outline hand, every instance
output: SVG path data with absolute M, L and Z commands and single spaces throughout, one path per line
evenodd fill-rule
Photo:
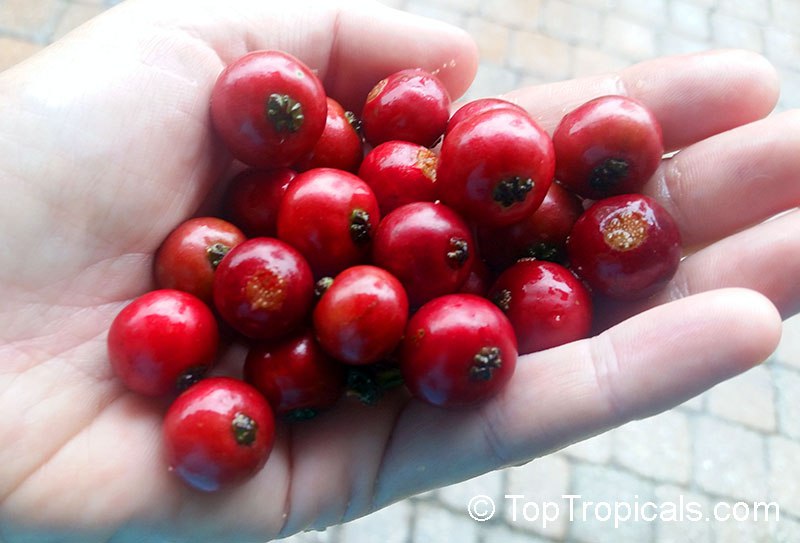
M 34 58 L 0 75 L 0 229 L 4 234 L 0 278 L 4 287 L 0 318 L 0 539 L 14 543 L 18 534 L 74 534 L 81 543 L 160 535 L 182 541 L 256 541 L 353 519 L 409 495 L 532 458 L 626 422 L 667 409 L 763 360 L 774 350 L 780 333 L 780 316 L 796 312 L 800 298 L 800 215 L 793 209 L 800 197 L 797 116 L 792 112 L 763 119 L 773 108 L 779 91 L 775 72 L 763 59 L 749 53 L 729 51 L 655 60 L 613 74 L 515 91 L 507 96 L 523 105 L 551 132 L 565 111 L 599 94 L 627 93 L 650 106 L 663 124 L 666 146 L 681 153 L 665 161 L 647 187 L 678 219 L 689 255 L 665 293 L 642 304 L 607 307 L 605 322 L 612 326 L 593 338 L 521 358 L 512 383 L 499 397 L 474 410 L 452 411 L 429 408 L 398 391 L 374 408 L 345 403 L 315 420 L 282 428 L 265 469 L 243 486 L 209 496 L 190 491 L 166 470 L 160 448 L 160 424 L 164 406 L 124 391 L 106 361 L 105 335 L 112 318 L 131 299 L 151 287 L 152 254 L 169 231 L 213 199 L 232 162 L 213 135 L 207 118 L 210 87 L 223 66 L 251 49 L 285 49 L 317 69 L 331 95 L 356 111 L 371 85 L 389 72 L 414 65 L 437 71 L 454 97 L 463 94 L 477 69 L 476 47 L 463 32 L 360 0 L 330 2 L 296 1 L 128 0 Z

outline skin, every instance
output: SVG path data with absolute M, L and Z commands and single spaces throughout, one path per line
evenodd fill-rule
M 476 47 L 463 32 L 363 1 L 273 3 L 256 0 L 128 0 L 35 57 L 0 75 L 0 231 L 5 233 L 0 279 L 5 288 L 0 311 L 0 537 L 6 542 L 27 541 L 122 541 L 126 536 L 177 541 L 258 541 L 355 518 L 409 495 L 528 460 L 623 423 L 665 410 L 761 362 L 774 350 L 780 335 L 780 317 L 796 313 L 800 299 L 800 212 L 791 210 L 800 199 L 800 124 L 796 111 L 765 118 L 777 102 L 778 84 L 774 68 L 755 54 L 729 51 L 647 61 L 617 73 L 519 90 L 504 96 L 528 109 L 551 132 L 564 112 L 599 94 L 626 93 L 648 104 L 662 123 L 667 148 L 686 150 L 663 163 L 645 188 L 676 216 L 689 255 L 664 293 L 645 302 L 600 309 L 607 327 L 598 336 L 522 358 L 510 385 L 490 402 L 468 411 L 437 410 L 398 393 L 371 410 L 350 402 L 310 423 L 280 429 L 268 465 L 251 482 L 217 495 L 197 495 L 165 470 L 159 435 L 164 405 L 126 392 L 113 377 L 104 352 L 107 328 L 116 313 L 131 299 L 151 287 L 152 254 L 173 227 L 205 207 L 231 163 L 211 133 L 207 108 L 210 87 L 224 65 L 251 49 L 284 48 L 318 70 L 329 92 L 348 109 L 356 107 L 377 79 L 412 64 L 436 70 L 454 98 L 464 92 L 477 69 Z M 761 225 L 766 218 L 784 210 L 783 217 Z

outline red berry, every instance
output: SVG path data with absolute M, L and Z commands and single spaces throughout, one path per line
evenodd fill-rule
M 368 257 L 373 233 L 381 217 L 374 193 L 366 183 L 353 174 L 339 170 L 327 168 L 319 168 L 299 174 L 289 187 L 280 204 L 278 218 L 278 237 L 297 248 L 309 262 L 316 277 L 332 276 L 348 267 L 364 262 Z
M 319 345 L 310 329 L 276 343 L 254 345 L 247 354 L 244 369 L 245 380 L 256 387 L 266 398 L 276 413 L 296 418 L 306 418 L 335 404 L 344 392 L 345 372 L 343 366 L 331 358 Z
M 482 255 L 494 270 L 502 271 L 521 258 L 533 258 L 561 263 L 566 262 L 566 242 L 573 225 L 583 212 L 582 200 L 554 182 L 550 187 L 542 203 L 534 213 L 509 226 L 497 228 L 477 228 L 478 242 Z
M 590 294 L 584 285 L 566 268 L 556 263 L 533 260 L 521 260 L 502 273 L 490 289 L 488 297 L 501 308 L 513 326 L 518 342 L 519 354 L 525 354 L 535 352 L 585 338 L 590 334 L 592 318 L 592 307 Z
M 420 69 L 407 69 L 393 74 L 377 83 L 370 92 L 363 109 L 362 120 L 365 139 L 373 146 L 392 140 L 403 140 L 429 147 L 433 146 L 445 131 L 449 117 L 450 97 L 444 85 L 432 74 Z
M 233 156 L 248 165 L 261 168 L 288 166 L 312 150 L 324 129 L 327 107 L 324 88 L 317 76 L 303 63 L 289 54 L 278 51 L 255 51 L 241 57 L 224 69 L 217 79 L 211 94 L 211 117 L 215 129 Z
M 486 111 L 498 109 L 508 109 L 515 110 L 523 114 L 527 114 L 526 110 L 520 106 L 511 102 L 501 99 L 488 97 L 486 98 L 480 98 L 469 102 L 460 107 L 451 117 L 448 122 L 445 137 L 451 132 L 454 127 L 462 121 L 468 119 Z
M 355 173 L 358 169 L 363 157 L 363 148 L 362 139 L 354 124 L 358 122 L 351 112 L 346 112 L 342 106 L 332 98 L 327 97 L 327 117 L 325 127 L 322 134 L 311 152 L 300 160 L 296 165 L 297 171 L 304 171 L 315 168 L 326 167 L 335 168 Z
M 471 405 L 495 396 L 510 379 L 516 366 L 517 347 L 512 326 L 504 314 L 487 299 L 468 294 L 453 294 L 434 299 L 420 308 L 409 321 L 402 347 L 401 368 L 405 383 L 414 396 L 436 406 L 454 407 Z
M 674 220 L 664 208 L 652 199 L 641 195 L 621 195 L 598 201 L 582 215 L 574 225 L 567 244 L 568 257 L 574 271 L 596 292 L 613 298 L 626 299 L 644 298 L 661 289 L 674 275 L 679 265 L 681 254 L 681 242 L 679 230 Z
M 664 150 L 661 128 L 655 116 L 641 103 L 628 97 L 612 95 L 597 98 L 573 110 L 564 117 L 554 133 L 553 140 L 556 156 L 556 179 L 574 192 L 586 198 L 598 199 L 614 195 L 640 192 L 644 184 L 655 172 L 661 160 Z
M 275 237 L 277 233 L 277 215 L 280 201 L 288 186 L 297 173 L 285 167 L 272 170 L 265 170 L 247 169 L 231 180 L 224 197 L 225 215 L 249 237 Z
M 451 209 L 440 203 L 418 202 L 398 207 L 382 220 L 376 232 L 372 254 L 374 264 L 387 270 L 400 280 L 406 290 L 411 307 L 415 308 L 437 296 L 457 292 L 467 280 L 475 258 L 473 237 L 469 227 L 463 219 Z
M 254 238 L 241 244 L 230 252 L 217 269 L 214 285 L 214 301 L 219 314 L 235 329 L 249 338 L 272 340 L 280 338 L 290 333 L 302 323 L 309 313 L 313 299 L 314 283 L 310 267 L 300 253 L 288 244 L 273 238 Z
M 116 317 L 112 323 L 107 338 L 108 354 L 112 368 L 128 389 L 149 396 L 169 395 L 185 388 L 204 375 L 212 365 L 217 351 L 219 337 L 217 323 L 210 309 L 197 297 L 179 290 L 163 289 L 144 294 L 127 305 Z
M 335 277 L 332 283 L 321 297 L 313 312 L 313 325 L 319 342 L 326 351 L 342 362 L 358 365 L 376 362 L 390 354 L 399 344 L 407 322 L 409 309 L 407 296 L 400 282 L 387 271 L 370 264 L 348 268 Z
M 434 202 L 437 198 L 435 184 L 438 158 L 435 153 L 426 147 L 406 141 L 390 141 L 380 144 L 368 153 L 361 165 L 358 174 L 373 190 L 377 198 L 381 214 L 384 215 L 405 204 L 422 201 Z
M 521 220 L 536 210 L 543 200 L 553 180 L 554 158 L 552 143 L 548 135 L 528 115 L 506 108 L 487 111 L 458 123 L 443 141 L 437 173 L 437 187 L 442 201 L 478 224 L 490 226 L 504 226 Z
M 215 271 L 224 256 L 234 247 L 246 240 L 245 235 L 234 225 L 221 219 L 210 217 L 201 217 L 187 220 L 170 233 L 159 248 L 154 261 L 155 280 L 159 288 L 180 290 L 193 294 L 208 304 L 212 304 L 212 289 Z
M 166 413 L 162 429 L 164 446 L 169 469 L 191 487 L 206 492 L 216 491 L 224 487 L 241 482 L 257 473 L 265 464 L 273 446 L 275 430 L 274 416 L 267 402 L 255 388 L 241 381 L 225 377 L 206 378 L 188 389 L 175 400 Z

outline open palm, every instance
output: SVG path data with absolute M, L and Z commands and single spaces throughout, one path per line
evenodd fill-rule
M 358 517 L 410 494 L 530 459 L 630 420 L 664 410 L 761 361 L 776 347 L 781 319 L 797 310 L 800 228 L 797 210 L 763 223 L 800 202 L 797 115 L 790 113 L 765 118 L 778 98 L 775 72 L 758 56 L 732 51 L 650 61 L 615 74 L 515 91 L 507 96 L 525 107 L 550 131 L 565 111 L 597 95 L 615 93 L 635 96 L 653 109 L 663 126 L 667 148 L 684 150 L 665 162 L 646 188 L 677 217 L 689 254 L 667 291 L 644 303 L 603 308 L 608 329 L 594 338 L 523 357 L 511 384 L 500 396 L 477 409 L 456 412 L 426 407 L 399 391 L 372 408 L 345 402 L 314 420 L 282 427 L 266 468 L 243 486 L 209 496 L 188 490 L 164 469 L 159 428 L 165 406 L 126 392 L 112 376 L 105 354 L 105 335 L 112 318 L 132 298 L 151 288 L 152 255 L 168 231 L 212 201 L 232 163 L 209 128 L 209 91 L 222 66 L 250 50 L 272 48 L 287 50 L 318 71 L 330 95 L 356 110 L 373 83 L 390 72 L 415 65 L 437 72 L 455 97 L 469 86 L 477 65 L 475 46 L 463 32 L 366 2 L 214 0 L 129 0 L 30 60 L 0 75 L 0 223 L 3 236 L 0 276 L 4 288 L 0 314 L 0 531 L 10 543 L 22 532 L 80 533 L 79 541 L 126 540 L 131 534 L 156 533 L 184 541 L 260 540 Z

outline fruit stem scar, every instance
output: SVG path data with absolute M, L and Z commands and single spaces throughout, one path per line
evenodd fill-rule
M 594 189 L 602 191 L 608 190 L 613 187 L 628 175 L 629 166 L 628 162 L 623 159 L 609 158 L 600 165 L 594 168 L 590 175 L 589 184 Z
M 227 254 L 230 251 L 231 247 L 221 243 L 214 243 L 206 248 L 206 252 L 207 258 L 211 265 L 213 269 L 217 270 L 216 269 L 222 260 Z
M 176 387 L 178 391 L 184 391 L 201 380 L 204 376 L 208 368 L 204 366 L 193 366 L 188 368 L 179 375 L 176 381 Z
M 512 297 L 510 290 L 506 289 L 502 289 L 493 296 L 491 300 L 498 307 L 505 312 L 509 310 Z
M 317 299 L 321 298 L 333 284 L 334 280 L 331 276 L 325 276 L 320 279 L 315 283 L 314 294 Z
M 525 258 L 529 258 L 557 263 L 561 260 L 561 252 L 558 246 L 552 243 L 544 242 L 540 242 L 529 246 L 525 249 L 524 256 Z
M 369 213 L 361 209 L 354 209 L 350 216 L 350 235 L 352 240 L 359 245 L 364 244 L 369 242 L 371 238 L 371 226 L 369 221 L 370 217 Z
M 460 238 L 452 237 L 449 241 L 447 256 L 448 264 L 453 268 L 459 269 L 465 264 L 469 257 L 469 245 L 467 241 Z
M 258 426 L 256 422 L 252 418 L 241 412 L 237 412 L 234 416 L 231 426 L 236 442 L 241 445 L 250 446 L 255 442 Z
M 499 347 L 482 347 L 478 353 L 473 358 L 474 363 L 469 370 L 471 380 L 488 381 L 492 378 L 494 370 L 498 369 L 503 365 Z
M 277 132 L 287 132 L 292 133 L 296 132 L 302 127 L 304 120 L 304 116 L 302 104 L 285 94 L 272 93 L 267 99 L 266 112 L 266 116 L 269 121 Z
M 524 201 L 528 194 L 533 188 L 534 184 L 532 178 L 524 178 L 517 176 L 502 179 L 495 187 L 493 193 L 493 199 L 502 206 L 507 208 L 516 203 Z

